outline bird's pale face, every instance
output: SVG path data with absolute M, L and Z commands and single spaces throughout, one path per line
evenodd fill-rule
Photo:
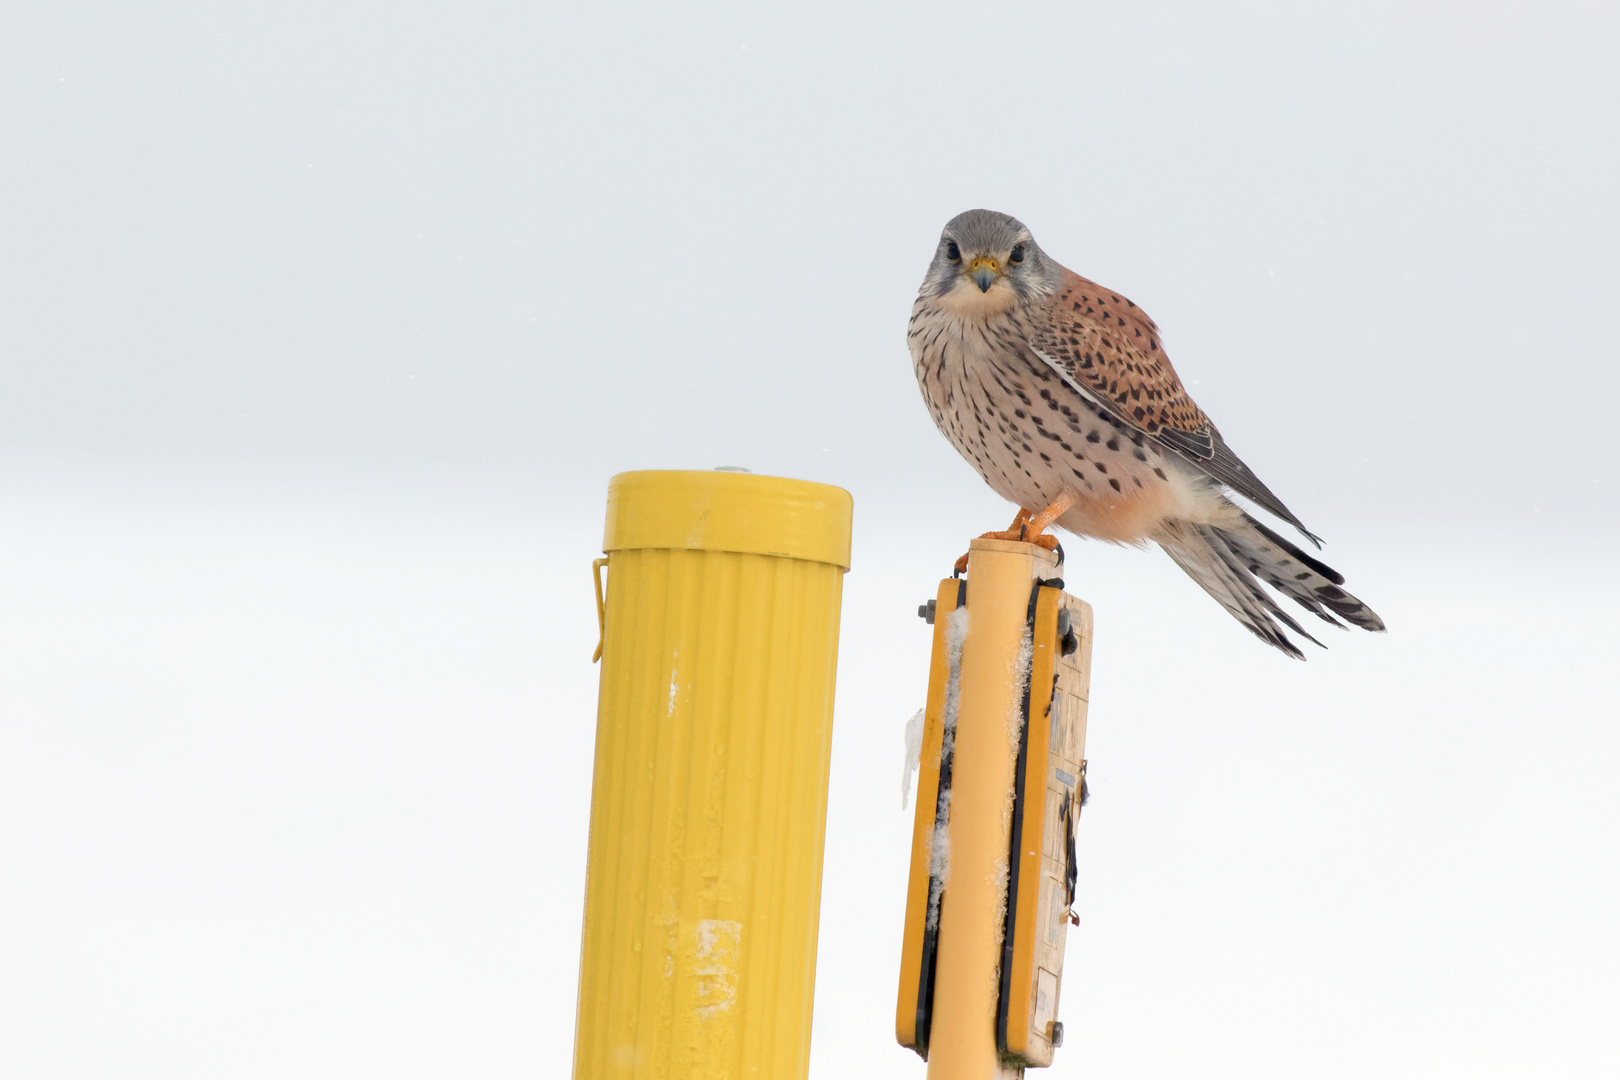
M 1026 227 L 1010 217 L 988 211 L 970 211 L 953 219 L 944 229 L 922 291 L 964 318 L 988 319 L 1050 292 L 1049 281 L 1061 272 L 1039 249 Z

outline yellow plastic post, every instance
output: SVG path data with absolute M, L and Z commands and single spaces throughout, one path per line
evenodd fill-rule
M 725 472 L 648 471 L 620 474 L 610 481 L 604 549 L 609 554 L 574 1064 L 575 1080 L 804 1078 L 808 1062 L 842 576 L 849 566 L 852 500 L 842 489 L 803 481 Z
M 969 624 L 961 658 L 959 697 L 948 827 L 948 867 L 940 912 L 927 1076 L 931 1080 L 986 1080 L 1022 1076 L 1023 1067 L 1001 1061 L 996 1035 L 1000 961 L 1007 889 L 1016 758 L 1025 689 L 1017 674 L 1029 661 L 1020 662 L 1033 582 L 1054 575 L 1057 557 L 1031 544 L 982 539 L 971 542 L 967 591 Z

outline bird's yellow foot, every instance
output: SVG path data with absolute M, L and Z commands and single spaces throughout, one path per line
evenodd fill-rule
M 1034 544 L 1050 552 L 1056 552 L 1059 543 L 1056 537 L 1046 534 L 1045 530 L 1073 506 L 1076 498 L 1066 494 L 1035 515 L 1021 507 L 1009 529 L 984 533 L 978 539 L 1010 540 Z M 955 571 L 958 575 L 967 571 L 969 555 L 965 554 L 955 562 Z

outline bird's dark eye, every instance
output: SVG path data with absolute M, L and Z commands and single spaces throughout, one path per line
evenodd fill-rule
M 960 262 L 961 254 L 958 244 L 954 241 L 949 241 L 946 246 L 946 254 L 948 259 L 953 262 Z
M 1018 244 L 1013 247 L 1008 258 L 1009 263 L 1015 264 L 1023 262 L 1025 252 L 1024 245 Z

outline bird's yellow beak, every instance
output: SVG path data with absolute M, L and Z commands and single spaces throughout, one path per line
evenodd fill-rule
M 982 292 L 987 292 L 996 279 L 1001 276 L 1001 270 L 997 260 L 986 256 L 980 256 L 973 259 L 969 265 L 968 272 Z

